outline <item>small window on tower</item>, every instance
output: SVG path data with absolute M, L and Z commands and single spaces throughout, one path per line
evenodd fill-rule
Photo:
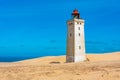
M 82 24 L 81 22 L 80 25 Z
M 73 25 L 72 21 L 70 24 L 69 22 L 69 25 Z
M 80 30 L 80 27 L 78 27 L 78 30 Z
M 79 22 L 76 23 L 79 24 Z
M 79 35 L 80 37 L 80 32 Z
M 70 38 L 72 36 L 71 32 L 70 34 Z
M 79 46 L 79 49 L 81 49 L 81 46 Z

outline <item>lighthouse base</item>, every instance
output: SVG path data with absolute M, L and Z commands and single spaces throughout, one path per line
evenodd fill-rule
M 84 56 L 66 56 L 66 61 L 67 63 L 72 62 L 81 62 L 86 60 L 86 57 Z
M 74 62 L 76 62 L 85 61 L 86 59 L 86 57 L 84 56 L 75 56 Z

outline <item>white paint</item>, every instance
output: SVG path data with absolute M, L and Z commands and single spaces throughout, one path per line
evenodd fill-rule
M 75 58 L 74 62 L 85 61 L 86 59 L 86 57 L 84 56 L 75 56 Z
M 84 32 L 84 20 L 82 19 L 73 19 L 68 21 L 67 22 L 68 26 L 67 41 L 67 51 L 66 58 L 66 62 L 77 62 L 86 60 L 85 47 Z M 80 26 L 80 31 L 79 29 Z M 80 50 L 79 48 L 80 45 Z M 80 33 L 80 37 L 79 35 Z

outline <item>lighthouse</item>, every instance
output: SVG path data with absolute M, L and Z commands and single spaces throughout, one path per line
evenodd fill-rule
M 72 14 L 72 19 L 67 21 L 67 27 L 68 25 L 67 32 L 67 44 L 66 57 L 66 61 L 67 63 L 72 62 L 76 62 L 85 61 L 86 59 L 85 49 L 85 45 L 84 30 L 84 22 L 85 22 L 82 18 L 81 20 L 80 13 L 78 12 L 79 11 L 75 9 L 75 11 L 74 9 L 72 13 L 71 16 Z

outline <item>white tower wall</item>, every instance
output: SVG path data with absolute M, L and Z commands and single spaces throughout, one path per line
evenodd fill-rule
M 70 20 L 67 22 L 68 26 L 67 42 L 67 51 L 66 62 L 77 62 L 86 60 L 85 50 L 85 46 L 84 33 L 84 20 L 82 19 L 72 19 L 74 20 Z

